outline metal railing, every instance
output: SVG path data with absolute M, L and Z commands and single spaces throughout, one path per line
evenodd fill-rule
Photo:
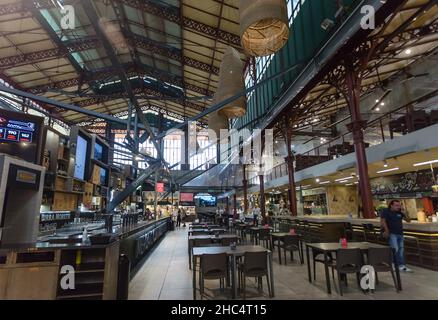
M 389 128 L 391 120 L 396 120 L 413 112 L 423 110 L 425 108 L 418 108 L 414 110 L 412 107 L 403 106 L 383 114 L 367 123 L 367 127 L 364 131 L 365 143 L 369 145 L 377 145 L 385 142 L 391 139 L 391 129 Z M 320 144 L 321 145 L 311 149 L 301 154 L 303 156 L 310 156 L 319 157 L 320 162 L 316 161 L 318 165 L 327 161 L 327 157 L 331 155 L 328 152 L 330 147 L 340 143 L 349 142 L 353 140 L 351 131 L 348 131 L 334 138 Z M 264 182 L 272 181 L 285 176 L 288 174 L 287 169 L 287 163 L 281 163 L 270 170 L 265 176 Z M 249 187 L 254 186 L 259 184 L 259 177 L 256 176 L 249 179 Z M 367 139 L 367 133 L 372 133 L 378 132 L 378 135 L 376 139 Z M 428 126 L 433 125 L 438 123 L 438 119 L 432 119 L 428 125 Z M 416 131 L 414 127 L 411 131 L 407 132 L 408 133 Z M 404 134 L 398 134 L 398 135 L 392 137 L 395 138 Z M 306 167 L 310 167 L 316 164 L 312 164 Z M 338 156 L 340 157 L 347 154 L 345 154 Z M 337 158 L 335 155 L 333 159 Z

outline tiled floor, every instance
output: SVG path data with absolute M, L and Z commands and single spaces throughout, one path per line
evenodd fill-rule
M 364 294 L 358 289 L 354 274 L 349 279 L 349 287 L 344 289 L 344 294 L 342 298 L 337 292 L 337 288 L 333 287 L 331 295 L 327 294 L 322 266 L 317 266 L 317 282 L 309 283 L 307 279 L 307 269 L 305 264 L 301 265 L 297 262 L 279 266 L 277 253 L 275 251 L 273 264 L 275 284 L 275 299 L 289 300 L 318 299 L 433 299 L 438 299 L 438 272 L 412 266 L 414 273 L 410 274 L 406 273 L 401 273 L 403 289 L 399 294 L 395 291 L 390 274 L 379 274 L 380 282 L 374 294 Z M 169 232 L 149 257 L 130 283 L 129 299 L 160 300 L 192 300 L 192 273 L 188 266 L 187 243 L 187 229 L 182 229 L 173 232 Z M 203 299 L 228 299 L 229 292 L 221 293 L 218 289 L 219 281 L 206 281 L 206 295 Z M 266 283 L 264 283 L 265 293 L 261 294 L 257 291 L 254 281 L 248 281 L 247 299 L 269 299 L 266 290 Z

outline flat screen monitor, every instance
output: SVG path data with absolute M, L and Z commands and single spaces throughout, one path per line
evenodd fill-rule
M 94 146 L 94 159 L 102 162 L 103 160 L 103 146 L 100 144 L 96 142 Z
M 100 167 L 99 168 L 99 179 L 100 185 L 106 185 L 107 177 L 107 169 Z
M 74 173 L 74 177 L 78 179 L 83 180 L 85 179 L 85 172 L 87 155 L 88 141 L 80 135 L 78 135 L 77 140 L 76 151 L 75 164 Z
M 23 160 L 38 164 L 41 164 L 41 135 L 43 122 L 43 118 L 34 116 L 28 114 L 0 109 L 0 153 L 4 153 L 21 158 Z
M 198 194 L 194 197 L 195 199 L 196 205 L 199 207 L 215 207 L 217 203 L 216 199 L 217 198 L 209 194 Z

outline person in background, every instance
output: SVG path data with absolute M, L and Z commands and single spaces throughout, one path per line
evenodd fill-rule
M 381 225 L 384 237 L 389 239 L 389 243 L 390 247 L 394 249 L 395 253 L 395 258 L 400 270 L 406 272 L 412 272 L 412 270 L 408 268 L 405 263 L 404 251 L 403 225 L 402 220 L 405 219 L 408 223 L 410 220 L 402 211 L 401 205 L 400 201 L 396 200 L 392 200 L 389 204 L 387 209 L 381 211 Z
M 151 220 L 151 214 L 152 214 L 149 208 L 146 208 L 145 211 L 145 217 L 147 220 Z
M 183 225 L 184 229 L 186 226 L 186 220 L 187 214 L 184 208 L 182 208 L 181 211 L 181 213 Z
M 258 223 L 258 216 L 260 215 L 260 211 L 261 212 L 259 207 L 257 206 L 256 206 L 253 211 L 253 222 L 256 227 Z
M 175 207 L 173 207 L 172 210 L 171 216 L 175 226 L 176 226 L 177 220 L 177 215 L 178 213 Z
M 180 228 L 181 227 L 181 223 L 182 219 L 181 209 L 178 209 L 177 214 L 177 225 L 176 223 L 177 228 Z

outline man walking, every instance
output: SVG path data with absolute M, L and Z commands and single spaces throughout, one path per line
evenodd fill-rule
M 410 269 L 405 266 L 404 251 L 403 225 L 402 220 L 404 219 L 408 222 L 411 220 L 401 211 L 401 205 L 400 201 L 396 200 L 392 200 L 389 204 L 387 209 L 382 210 L 381 217 L 381 226 L 384 232 L 383 234 L 385 238 L 389 238 L 389 243 L 390 247 L 394 249 L 395 253 L 395 258 L 400 270 L 406 272 L 414 272 Z

